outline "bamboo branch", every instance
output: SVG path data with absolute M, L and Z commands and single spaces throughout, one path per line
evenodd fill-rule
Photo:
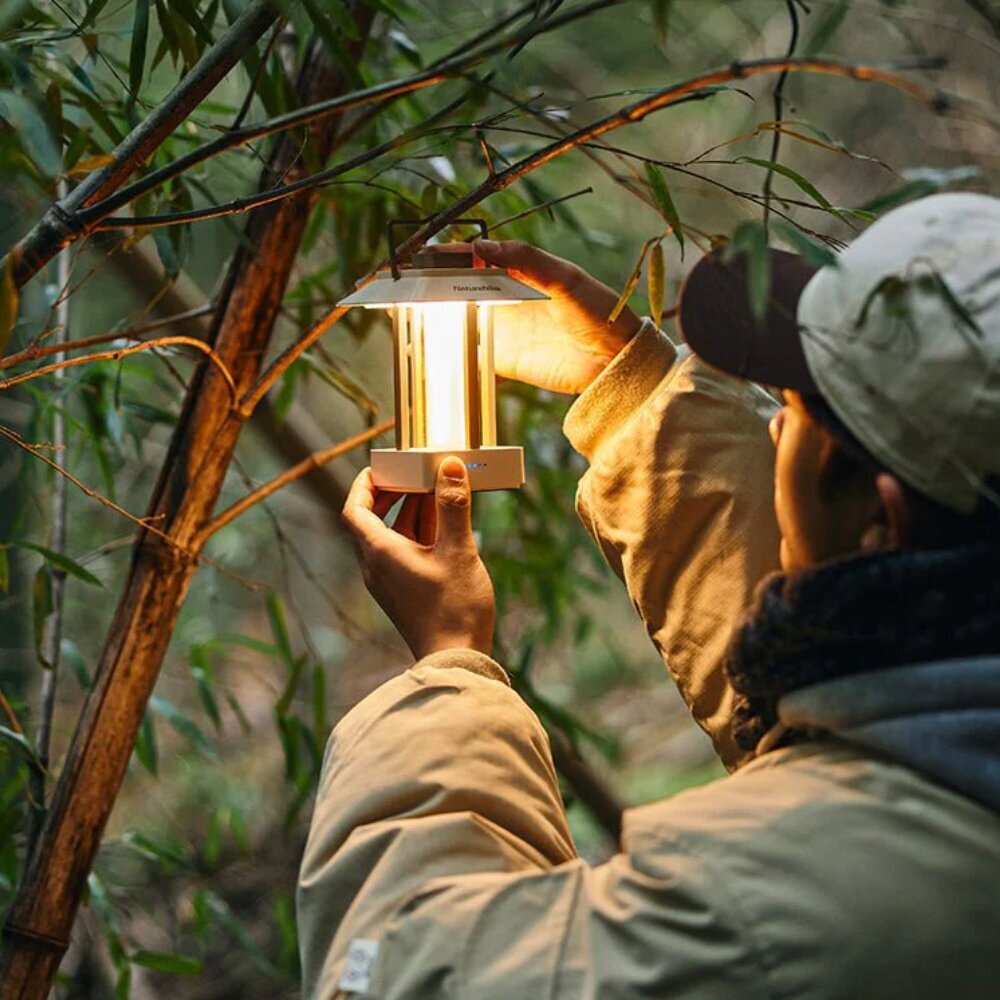
M 63 247 L 82 236 L 79 218 L 80 211 L 119 188 L 126 178 L 146 162 L 172 132 L 201 102 L 242 58 L 277 18 L 278 13 L 269 0 L 254 0 L 236 20 L 227 32 L 202 57 L 167 99 L 158 105 L 148 117 L 131 131 L 115 150 L 111 163 L 89 174 L 69 196 L 54 203 L 36 225 L 11 251 L 15 284 L 20 288 Z
M 135 345 L 64 360 L 22 374 L 0 382 L 0 390 L 4 390 L 26 381 L 69 368 L 102 360 L 118 360 L 137 353 L 152 349 L 178 345 L 184 345 L 192 347 L 203 353 L 220 373 L 229 389 L 233 403 L 237 401 L 238 395 L 235 383 L 231 374 L 223 361 L 210 346 L 203 341 L 191 337 L 178 335 L 164 337 L 142 342 Z
M 233 130 L 154 171 L 96 205 L 84 215 L 81 221 L 84 226 L 91 226 L 137 198 L 196 165 L 227 150 L 241 146 L 253 140 L 278 133 L 375 102 L 385 102 L 463 75 L 479 63 L 523 42 L 595 12 L 625 2 L 625 0 L 593 0 L 550 20 L 497 40 L 470 54 L 446 56 L 426 69 L 403 79 L 375 85 L 338 97 L 304 106 L 260 123 Z M 515 19 L 524 15 L 534 4 L 526 4 L 513 15 Z M 487 32 L 476 35 L 476 41 L 482 39 Z M 510 18 L 505 18 L 500 24 L 509 23 Z M 489 37 L 495 36 L 495 30 L 490 30 Z
M 266 499 L 274 493 L 338 457 L 392 429 L 395 425 L 395 419 L 388 419 L 349 438 L 311 455 L 232 504 L 206 524 L 195 538 L 195 546 L 200 547 L 207 539 L 258 503 Z
M 117 331 L 111 331 L 85 338 L 42 346 L 37 344 L 19 352 L 0 358 L 0 371 L 55 354 L 82 349 L 117 340 L 138 340 L 141 334 L 210 314 L 214 308 L 213 303 L 206 303 L 172 315 Z
M 488 197 L 562 154 L 621 126 L 640 121 L 652 113 L 675 104 L 705 89 L 748 77 L 792 71 L 834 76 L 858 81 L 882 83 L 899 90 L 937 110 L 945 110 L 953 106 L 954 100 L 924 87 L 896 73 L 873 66 L 849 64 L 834 60 L 771 58 L 742 63 L 696 76 L 665 88 L 608 116 L 551 143 L 507 168 L 490 176 L 471 192 L 434 217 L 401 244 L 396 253 L 404 257 Z M 240 401 L 240 411 L 246 417 L 294 361 L 343 316 L 347 308 L 338 306 L 321 318 L 301 339 L 281 353 Z M 374 278 L 377 268 L 357 283 L 358 287 Z
M 41 655 L 45 669 L 42 676 L 39 721 L 36 749 L 40 767 L 32 770 L 30 780 L 34 799 L 42 807 L 33 813 L 29 833 L 29 852 L 37 841 L 43 821 L 52 726 L 58 682 L 63 626 L 66 571 L 55 565 L 51 572 L 51 611 L 45 622 Z M 53 485 L 49 546 L 55 553 L 64 554 L 66 548 L 68 480 L 58 474 Z M 66 293 L 70 278 L 71 249 L 67 248 L 57 258 L 57 286 L 60 296 L 56 308 L 56 346 L 63 346 L 68 338 L 69 320 L 69 298 Z M 55 407 L 53 415 L 53 449 L 60 452 L 65 446 L 65 415 L 62 407 Z M 65 371 L 61 367 L 54 373 L 56 396 L 65 378 Z M 65 360 L 65 352 L 56 355 L 57 364 Z M 60 181 L 60 193 L 65 194 L 65 181 Z
M 787 70 L 780 74 L 773 92 L 774 120 L 777 124 L 773 138 L 770 158 L 771 162 L 777 162 L 780 150 L 782 136 L 780 126 L 783 120 L 784 90 L 789 74 Z M 788 58 L 793 57 L 798 45 L 800 30 L 799 12 L 795 0 L 785 0 L 790 26 L 789 44 L 786 54 Z M 763 184 L 762 195 L 764 202 L 763 223 L 766 231 L 769 222 L 774 175 L 774 171 L 767 171 Z

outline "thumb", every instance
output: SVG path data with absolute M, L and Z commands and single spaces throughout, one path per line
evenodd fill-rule
M 459 546 L 470 543 L 472 539 L 471 518 L 471 491 L 465 464 L 456 456 L 449 456 L 442 461 L 438 469 L 435 487 L 436 515 L 436 545 Z

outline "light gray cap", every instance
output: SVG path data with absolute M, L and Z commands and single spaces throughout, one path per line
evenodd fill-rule
M 1000 199 L 969 192 L 930 196 L 893 211 L 872 226 L 838 257 L 836 265 L 821 268 L 807 284 L 798 303 L 797 317 L 805 360 L 819 393 L 844 424 L 875 458 L 924 494 L 960 512 L 971 512 L 988 489 L 987 480 L 1000 472 Z

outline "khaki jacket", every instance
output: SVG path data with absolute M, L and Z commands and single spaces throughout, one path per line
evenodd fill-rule
M 570 410 L 565 431 L 591 464 L 578 489 L 578 511 L 630 594 L 673 679 L 733 774 L 708 786 L 626 813 L 620 854 L 604 865 L 590 867 L 575 855 L 544 730 L 492 659 L 470 651 L 436 653 L 382 686 L 345 716 L 331 736 L 300 878 L 298 908 L 305 996 L 540 1000 L 552 998 L 1000 997 L 1000 816 L 887 755 L 835 734 L 740 761 L 729 736 L 731 695 L 719 665 L 732 629 L 744 615 L 757 582 L 775 567 L 778 539 L 772 512 L 772 450 L 764 425 L 774 406 L 761 390 L 709 371 L 648 324 Z

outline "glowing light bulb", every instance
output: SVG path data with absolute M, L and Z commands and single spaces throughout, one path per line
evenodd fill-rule
M 414 309 L 422 333 L 425 364 L 426 447 L 436 449 L 465 448 L 469 446 L 467 419 L 466 348 L 466 322 L 467 308 L 465 302 L 435 302 L 416 305 Z

